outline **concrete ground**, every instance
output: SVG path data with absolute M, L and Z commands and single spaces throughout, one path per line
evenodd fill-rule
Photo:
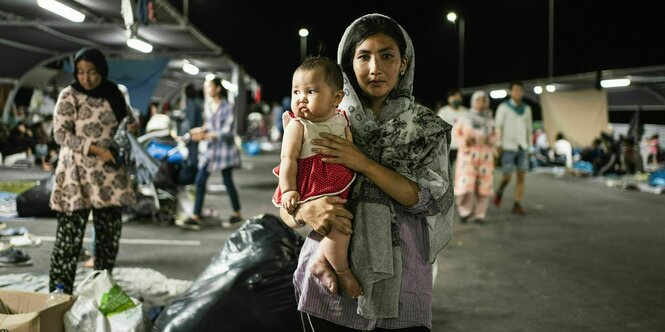
M 514 216 L 510 212 L 513 183 L 507 188 L 502 206 L 498 208 L 491 206 L 488 214 L 491 221 L 486 225 L 455 223 L 452 242 L 439 256 L 433 304 L 433 331 L 665 331 L 665 196 L 605 187 L 604 181 L 581 178 L 558 178 L 548 174 L 529 173 L 527 177 L 526 193 L 523 204 L 527 212 L 527 216 Z M 125 223 L 117 266 L 151 268 L 171 278 L 193 280 L 205 267 L 232 231 L 219 226 L 219 219 L 208 219 L 200 232 L 189 231 L 176 227 L 159 227 L 147 221 Z M 278 181 L 269 171 L 280 160 L 276 152 L 252 157 L 243 157 L 244 167 L 234 173 L 245 217 L 266 213 L 277 213 L 269 200 Z M 0 268 L 0 274 L 32 272 L 46 275 L 55 231 L 55 219 L 13 219 L 6 222 L 9 227 L 24 226 L 45 240 L 41 248 L 25 249 L 35 263 L 30 267 Z M 222 192 L 207 194 L 206 206 L 219 210 L 224 218 L 229 215 L 229 198 Z M 23 171 L 18 173 L 2 169 L 0 180 L 43 177 L 44 173 Z M 211 184 L 222 184 L 218 174 L 211 178 Z

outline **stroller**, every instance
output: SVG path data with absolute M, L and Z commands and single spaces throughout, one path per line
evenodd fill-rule
M 137 196 L 137 204 L 131 207 L 129 212 L 137 218 L 150 218 L 157 226 L 168 226 L 174 223 L 178 210 L 179 199 L 186 200 L 188 196 L 183 191 L 179 181 L 179 174 L 187 160 L 188 154 L 186 144 L 189 140 L 189 134 L 179 137 L 171 136 L 170 121 L 167 115 L 159 114 L 152 117 L 146 127 L 146 134 L 138 137 L 136 141 L 144 153 L 145 160 L 140 164 L 144 167 L 139 167 L 136 172 Z

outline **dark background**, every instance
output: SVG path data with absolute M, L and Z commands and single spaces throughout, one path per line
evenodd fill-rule
M 359 16 L 375 12 L 387 15 L 398 21 L 409 33 L 414 43 L 416 55 L 416 71 L 415 94 L 419 101 L 433 106 L 435 102 L 445 99 L 445 91 L 457 85 L 458 33 L 455 26 L 445 19 L 446 12 L 454 10 L 465 19 L 465 64 L 464 87 L 522 79 L 548 77 L 548 22 L 549 0 L 483 1 L 335 1 L 243 1 L 189 0 L 189 18 L 196 27 L 217 43 L 252 76 L 262 85 L 264 98 L 268 101 L 279 99 L 289 93 L 292 70 L 300 63 L 300 38 L 297 33 L 302 26 L 310 31 L 308 39 L 308 54 L 320 54 L 335 58 L 338 43 L 346 27 Z M 661 64 L 665 62 L 665 22 L 662 2 L 556 0 L 554 14 L 554 76 L 591 71 Z M 177 8 L 182 10 L 182 0 L 170 0 Z

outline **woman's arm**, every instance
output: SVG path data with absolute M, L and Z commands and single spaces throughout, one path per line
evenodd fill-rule
M 351 142 L 338 136 L 326 133 L 321 133 L 321 138 L 316 138 L 312 140 L 313 144 L 321 146 L 313 149 L 314 152 L 332 156 L 332 157 L 322 159 L 324 162 L 343 165 L 355 171 L 363 174 L 388 195 L 402 205 L 407 206 L 411 206 L 419 202 L 419 198 L 418 194 L 420 189 L 417 183 L 410 180 L 398 173 L 384 166 L 368 157 Z
M 67 147 L 76 152 L 86 155 L 89 153 L 89 149 L 91 145 L 91 141 L 84 136 L 76 136 L 75 123 L 77 117 L 76 102 L 74 95 L 64 89 L 59 96 L 55 106 L 53 121 L 54 140 L 59 146 Z
M 86 155 L 92 154 L 98 156 L 103 162 L 107 162 L 111 161 L 115 163 L 113 155 L 108 149 L 95 145 L 85 136 L 76 135 L 75 126 L 75 122 L 77 118 L 77 114 L 75 97 L 71 93 L 65 92 L 60 94 L 54 110 L 54 139 L 57 144 L 68 147 L 74 151 Z

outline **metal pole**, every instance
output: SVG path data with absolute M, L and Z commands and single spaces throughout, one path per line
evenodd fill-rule
M 548 77 L 551 78 L 553 77 L 553 62 L 554 42 L 553 37 L 554 39 L 554 0 L 549 0 L 549 20 L 548 53 Z
M 459 32 L 458 63 L 458 87 L 461 88 L 463 87 L 464 79 L 464 50 L 465 28 L 464 19 L 460 17 L 459 20 Z
M 300 40 L 300 56 L 301 62 L 303 62 L 306 56 L 307 50 L 307 36 L 303 37 L 301 35 Z

